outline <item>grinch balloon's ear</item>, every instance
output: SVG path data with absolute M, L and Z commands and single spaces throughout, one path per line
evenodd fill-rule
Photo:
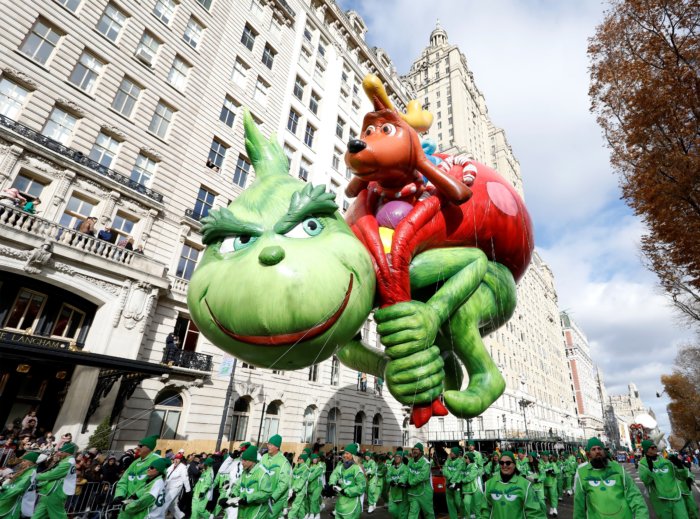
M 257 127 L 250 112 L 244 108 L 243 120 L 245 139 L 245 144 L 248 156 L 252 163 L 257 178 L 263 178 L 273 175 L 287 175 L 289 168 L 288 160 L 277 140 L 274 133 L 269 140 L 264 137 Z

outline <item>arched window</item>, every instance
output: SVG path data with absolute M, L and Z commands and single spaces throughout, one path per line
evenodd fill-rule
M 263 430 L 263 437 L 266 440 L 279 432 L 280 418 L 280 413 L 281 401 L 273 401 L 266 407 Z
M 372 423 L 372 445 L 381 445 L 382 441 L 382 424 L 383 420 L 381 415 L 382 414 L 378 413 L 374 415 Z
M 340 410 L 337 408 L 331 408 L 328 414 L 327 424 L 326 443 L 337 444 L 338 440 L 337 432 L 338 430 L 338 425 L 340 421 Z
M 308 406 L 305 410 L 303 420 L 302 443 L 311 443 L 313 440 L 315 429 L 315 408 L 312 406 Z
M 239 397 L 234 403 L 230 435 L 230 441 L 243 441 L 246 439 L 250 408 L 250 400 L 246 397 Z
M 365 418 L 365 414 L 362 412 L 358 412 L 355 417 L 353 436 L 353 442 L 358 444 L 362 444 L 363 434 L 363 425 Z
M 156 435 L 163 439 L 175 439 L 177 434 L 178 427 L 183 408 L 183 399 L 179 392 L 173 389 L 165 389 L 156 396 L 154 408 L 150 416 L 149 423 L 146 436 Z

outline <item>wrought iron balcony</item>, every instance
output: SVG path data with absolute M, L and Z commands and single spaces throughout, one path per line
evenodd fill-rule
M 169 349 L 167 348 L 164 350 L 162 363 L 174 367 L 180 367 L 205 372 L 211 372 L 213 367 L 213 359 L 211 355 L 204 354 L 192 351 L 188 351 L 176 349 Z
M 0 124 L 18 134 L 33 141 L 38 144 L 75 162 L 90 169 L 103 176 L 107 177 L 123 186 L 142 194 L 160 203 L 163 203 L 163 195 L 135 181 L 128 177 L 102 165 L 86 156 L 82 152 L 66 146 L 12 119 L 0 114 Z

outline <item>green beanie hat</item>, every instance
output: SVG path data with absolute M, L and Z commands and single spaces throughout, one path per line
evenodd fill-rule
M 305 462 L 309 459 L 309 455 L 305 453 L 303 453 L 299 456 L 299 460 L 300 459 Z
M 456 455 L 459 456 L 461 455 L 461 451 L 460 447 L 456 446 L 451 448 L 451 452 Z
M 72 455 L 76 453 L 77 449 L 77 448 L 76 444 L 69 442 L 70 443 L 65 443 L 59 450 L 59 452 L 71 454 Z
M 33 463 L 36 463 L 39 457 L 40 453 L 38 452 L 32 451 L 34 452 L 26 452 L 21 458 L 22 460 L 29 461 Z
M 247 461 L 251 461 L 256 462 L 258 461 L 257 456 L 258 452 L 257 451 L 257 447 L 251 445 L 245 450 L 241 456 L 241 459 Z
M 268 443 L 273 445 L 279 448 L 281 447 L 282 439 L 281 435 L 275 434 L 268 441 Z
M 550 451 L 545 450 L 541 452 L 541 455 L 546 456 L 551 456 Z
M 469 459 L 469 460 L 473 462 L 475 459 L 475 454 L 472 452 L 467 452 L 466 455 Z
M 474 446 L 475 444 L 474 440 L 469 440 L 468 443 L 469 446 Z
M 529 457 L 530 456 L 535 460 L 539 459 L 539 456 L 537 452 L 535 451 L 533 451 L 529 453 Z
M 651 447 L 655 446 L 655 443 L 651 440 L 643 440 L 641 444 L 642 454 L 645 455 L 648 449 Z
M 352 444 L 348 444 L 344 449 L 344 452 L 347 452 L 353 455 L 353 456 L 357 456 L 358 454 L 359 448 L 358 444 L 354 443 L 350 443 Z
M 305 448 L 304 448 L 302 452 L 304 453 L 311 454 L 312 450 L 311 448 L 307 447 Z
M 413 448 L 416 449 L 418 449 L 422 454 L 424 451 L 424 447 L 422 443 L 419 442 L 415 444 Z
M 604 448 L 604 444 L 603 443 L 600 439 L 596 437 L 593 437 L 588 440 L 585 451 L 589 452 L 595 446 L 599 447 Z
M 319 455 L 315 453 L 312 453 L 310 459 L 312 459 L 310 460 L 319 459 Z
M 203 465 L 208 467 L 213 465 L 214 461 L 213 458 L 209 458 L 211 457 L 204 459 Z
M 515 460 L 515 457 L 512 451 L 505 451 L 501 453 L 501 458 L 504 457 L 509 457 L 513 460 Z
M 153 435 L 143 438 L 139 443 L 139 445 L 142 446 L 149 448 L 150 450 L 154 450 L 158 439 L 158 435 Z
M 402 450 L 398 450 L 394 453 L 394 457 L 398 457 L 396 456 L 403 458 L 403 452 Z
M 163 474 L 165 473 L 167 469 L 170 465 L 170 460 L 166 458 L 158 458 L 151 463 L 150 466 L 151 467 L 158 471 L 158 473 Z
M 244 442 L 240 444 L 239 449 L 242 449 L 250 447 L 251 443 L 249 442 Z
M 522 448 L 518 448 L 517 451 L 518 454 L 524 454 L 525 452 L 526 451 Z

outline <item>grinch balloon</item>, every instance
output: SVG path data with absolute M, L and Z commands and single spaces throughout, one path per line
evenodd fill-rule
M 516 302 L 515 280 L 523 274 L 530 260 L 533 242 L 530 219 L 519 195 L 496 172 L 471 160 L 443 155 L 426 156 L 417 133 L 430 125 L 430 115 L 412 101 L 407 115 L 394 110 L 377 78 L 367 77 L 364 85 L 377 110 L 366 115 L 361 140 L 349 141 L 346 161 L 357 174 L 347 187 L 348 196 L 357 197 L 347 214 L 347 224 L 339 215 L 331 193 L 289 176 L 286 157 L 277 142 L 263 138 L 246 112 L 244 119 L 247 150 L 256 172 L 255 182 L 225 209 L 214 210 L 203 221 L 203 241 L 208 247 L 189 284 L 188 305 L 199 330 L 219 347 L 250 364 L 265 368 L 298 369 L 323 361 L 335 353 L 346 366 L 384 378 L 392 395 L 401 403 L 413 406 L 412 423 L 420 428 L 432 415 L 450 412 L 463 419 L 479 415 L 501 395 L 506 385 L 481 339 L 511 318 Z M 362 344 L 359 330 L 376 305 L 374 316 L 384 350 Z M 463 390 L 463 365 L 470 381 Z

